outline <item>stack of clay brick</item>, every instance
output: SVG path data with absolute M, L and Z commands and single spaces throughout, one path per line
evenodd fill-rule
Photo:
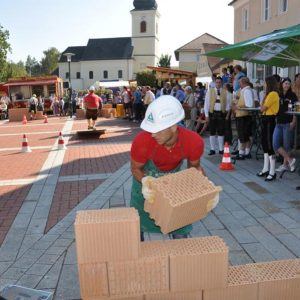
M 145 201 L 144 210 L 148 212 L 151 218 L 155 220 L 156 225 L 160 226 L 162 233 L 168 233 L 206 217 L 206 216 L 212 208 L 212 204 L 216 197 L 219 197 L 219 193 L 222 189 L 216 186 L 205 176 L 200 172 L 194 168 L 190 168 L 179 172 L 164 176 L 153 180 L 150 187 L 154 194 L 153 198 Z
M 228 248 L 220 237 L 207 237 L 176 240 L 140 242 L 139 216 L 136 210 L 132 208 L 108 209 L 83 211 L 78 212 L 75 223 L 75 232 L 81 295 L 83 300 L 113 299 L 152 300 L 300 300 L 300 259 L 228 267 Z
M 116 117 L 116 109 L 114 108 L 112 108 L 112 104 L 103 104 L 101 111 L 101 116 L 107 118 Z
M 201 299 L 203 290 L 219 288 L 225 288 L 227 284 L 228 258 L 228 249 L 223 240 L 217 237 L 197 238 L 178 240 L 140 242 L 140 228 L 138 212 L 132 208 L 117 208 L 113 209 L 84 211 L 78 212 L 75 223 L 75 232 L 81 295 L 83 300 L 110 299 L 118 298 L 125 299 Z

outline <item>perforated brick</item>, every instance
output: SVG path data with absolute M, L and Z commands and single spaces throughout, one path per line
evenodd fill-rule
M 222 288 L 212 289 L 208 289 L 203 291 L 203 300 L 256 300 L 258 299 L 258 283 L 256 279 L 256 273 L 252 264 L 230 267 L 229 266 L 228 273 L 228 287 Z
M 192 223 L 205 217 L 210 210 L 212 200 L 218 195 L 222 188 L 216 186 L 198 171 L 194 168 L 190 168 L 179 172 L 167 175 L 156 179 L 151 183 L 151 188 L 154 192 L 155 196 L 153 202 L 145 201 L 144 210 L 149 213 L 150 217 L 154 219 L 156 224 L 161 227 L 161 231 L 164 233 L 168 233 L 184 226 Z
M 80 290 L 81 298 L 83 299 L 95 297 L 99 297 L 108 296 L 109 294 L 108 286 L 107 271 L 106 263 L 95 263 L 91 264 L 79 264 L 78 266 L 80 286 Z
M 145 296 L 145 300 L 202 300 L 202 291 L 197 291 L 199 292 L 193 292 L 175 293 L 171 293 L 157 294 L 147 295 Z
M 161 293 L 169 291 L 169 268 L 168 257 L 163 257 L 155 256 L 149 257 L 142 255 L 140 259 L 134 261 L 114 262 L 108 262 L 108 272 L 110 296 L 121 296 L 126 297 L 146 294 L 147 293 Z
M 262 300 L 300 300 L 300 262 L 299 258 L 294 260 L 288 260 L 268 262 L 264 263 L 248 264 L 240 266 L 230 267 L 228 271 L 228 288 L 223 289 L 207 290 L 204 291 L 204 300 L 238 300 L 242 299 L 249 300 L 255 299 Z
M 300 300 L 300 260 L 298 259 L 296 260 L 289 260 L 277 261 L 259 264 L 256 265 L 256 269 L 258 274 L 259 280 L 259 293 L 258 300 Z
M 89 263 L 96 263 L 109 261 L 132 260 L 139 258 L 140 246 L 140 233 L 139 216 L 137 212 L 134 208 L 117 208 L 113 209 L 107 209 L 80 211 L 77 214 L 75 222 L 75 233 L 78 264 Z
M 227 284 L 228 258 L 228 248 L 221 238 L 217 237 L 203 237 L 199 238 L 194 238 L 178 240 L 154 241 L 141 243 L 141 254 L 152 257 L 161 256 L 169 256 L 170 264 L 170 289 L 172 292 L 193 291 L 198 291 L 207 288 L 225 287 Z

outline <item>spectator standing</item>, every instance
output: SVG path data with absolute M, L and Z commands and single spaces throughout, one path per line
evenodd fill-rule
M 142 95 L 140 89 L 140 87 L 137 87 L 133 92 L 133 104 L 134 116 L 135 116 L 133 121 L 137 123 L 141 121 L 142 121 L 142 117 L 144 108 L 142 100 Z
M 155 96 L 153 92 L 152 93 L 151 88 L 150 86 L 146 86 L 145 88 L 144 86 L 144 100 L 143 98 L 144 106 L 145 110 L 147 110 L 147 107 L 155 100 Z
M 170 82 L 167 82 L 163 85 L 165 86 L 161 89 L 160 96 L 165 95 L 170 95 L 172 91 L 172 87 Z
M 210 151 L 208 155 L 212 155 L 216 154 L 216 145 L 218 141 L 219 154 L 223 154 L 224 146 L 224 139 L 225 119 L 230 109 L 229 103 L 227 103 L 227 99 L 226 90 L 222 86 L 222 78 L 217 76 L 215 83 L 215 88 L 211 88 L 207 91 L 205 99 L 204 109 L 206 120 L 209 124 L 210 134 Z
M 122 95 L 122 99 L 124 104 L 125 114 L 126 114 L 125 118 L 131 119 L 132 117 L 132 102 L 130 96 L 130 94 L 127 88 L 125 87 L 123 87 Z
M 279 94 L 280 100 L 279 107 L 279 111 L 276 117 L 276 124 L 273 135 L 273 145 L 274 151 L 278 153 L 282 156 L 284 160 L 282 165 L 277 168 L 276 171 L 281 172 L 286 170 L 295 171 L 295 167 L 296 159 L 291 157 L 289 154 L 290 147 L 291 137 L 292 132 L 295 127 L 297 119 L 296 116 L 294 116 L 287 114 L 289 104 L 294 104 L 297 100 L 296 93 L 292 92 L 291 85 L 291 80 L 288 78 L 284 78 L 280 85 Z
M 278 84 L 274 76 L 270 76 L 265 79 L 265 87 L 266 95 L 262 103 L 261 109 L 262 115 L 262 146 L 264 153 L 264 162 L 263 169 L 256 176 L 262 177 L 267 176 L 265 181 L 271 181 L 276 179 L 275 166 L 275 153 L 273 147 L 273 135 L 275 127 L 275 119 L 277 114 L 279 110 L 279 93 Z
M 34 115 L 34 119 L 36 114 L 37 109 L 38 99 L 36 98 L 36 94 L 33 94 L 29 101 L 29 113 L 33 113 Z
M 176 84 L 175 89 L 176 87 L 176 91 L 175 98 L 176 98 L 182 103 L 184 102 L 185 98 L 185 94 L 180 84 Z
M 242 77 L 239 81 L 239 85 L 241 88 L 239 95 L 236 96 L 237 102 L 233 106 L 233 111 L 235 112 L 237 132 L 239 141 L 239 152 L 235 158 L 239 160 L 243 160 L 246 158 L 251 158 L 250 149 L 250 138 L 252 134 L 252 117 L 250 112 L 241 110 L 239 109 L 248 108 L 254 108 L 254 100 L 252 90 L 250 86 L 250 81 L 248 77 Z
M 241 65 L 236 65 L 234 68 L 235 75 L 234 79 L 234 83 L 233 88 L 234 92 L 237 92 L 240 88 L 239 81 L 241 78 L 247 76 L 242 72 L 242 68 Z
M 223 85 L 226 85 L 227 84 L 229 79 L 229 75 L 226 67 L 225 67 L 223 68 L 222 69 L 222 78 L 221 76 L 223 83 Z
M 300 101 L 300 73 L 299 73 L 295 75 L 295 79 L 294 82 L 292 86 L 292 90 L 296 95 L 298 100 Z
M 187 86 L 185 89 L 185 95 L 186 93 L 185 99 L 183 105 L 183 107 L 185 111 L 185 125 L 187 129 L 194 130 L 195 128 L 195 123 L 197 119 L 197 112 L 196 103 L 191 86 Z

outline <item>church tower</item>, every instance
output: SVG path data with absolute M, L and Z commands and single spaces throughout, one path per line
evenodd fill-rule
M 148 65 L 153 66 L 157 66 L 159 59 L 159 19 L 160 15 L 157 10 L 157 4 L 155 0 L 134 0 L 133 4 L 135 8 L 131 11 L 132 19 L 132 45 L 134 48 L 133 52 L 134 62 L 133 71 L 134 75 L 138 72 L 145 70 Z

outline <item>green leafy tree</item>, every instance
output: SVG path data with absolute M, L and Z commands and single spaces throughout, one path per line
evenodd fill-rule
M 44 74 L 50 75 L 58 66 L 58 61 L 60 56 L 60 52 L 54 47 L 52 47 L 47 50 L 43 51 L 44 56 L 41 61 L 41 63 L 42 69 Z
M 171 62 L 171 55 L 166 54 L 162 54 L 159 60 L 158 65 L 160 67 L 165 67 L 170 68 Z
M 37 76 L 42 74 L 42 67 L 41 65 L 35 58 L 28 55 L 25 64 L 25 68 L 27 73 L 31 76 Z
M 23 61 L 19 61 L 18 63 L 15 63 L 11 61 L 8 61 L 6 65 L 6 71 L 5 80 L 7 80 L 9 78 L 24 76 L 28 75 L 27 74 L 24 63 Z
M 0 81 L 4 80 L 7 77 L 5 73 L 6 71 L 7 60 L 6 62 L 8 52 L 12 51 L 10 45 L 8 41 L 9 37 L 9 31 L 4 29 L 0 23 Z
M 153 87 L 156 86 L 156 78 L 154 73 L 150 71 L 143 71 L 136 74 L 137 85 L 138 84 L 140 86 L 149 86 Z

